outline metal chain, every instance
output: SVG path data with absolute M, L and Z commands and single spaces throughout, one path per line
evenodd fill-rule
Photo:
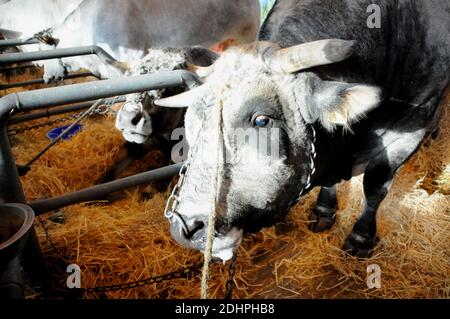
M 311 131 L 311 143 L 309 156 L 310 158 L 310 169 L 308 174 L 307 179 L 300 192 L 296 199 L 295 199 L 289 203 L 288 207 L 289 209 L 296 205 L 301 199 L 301 198 L 305 193 L 311 186 L 312 180 L 312 176 L 315 174 L 316 170 L 315 163 L 317 155 L 316 147 L 315 145 L 317 137 L 316 132 L 313 126 L 312 125 L 308 125 Z
M 147 286 L 153 284 L 160 283 L 177 279 L 184 279 L 189 280 L 195 275 L 200 273 L 200 270 L 203 264 L 199 263 L 192 266 L 186 267 L 176 271 L 166 274 L 133 282 L 115 285 L 95 287 L 91 288 L 81 288 L 80 291 L 90 293 L 101 293 L 119 291 L 137 288 Z
M 53 39 L 53 34 L 54 28 L 50 28 L 43 30 L 33 35 L 33 37 L 28 40 L 35 39 L 42 43 L 49 45 L 55 46 L 58 44 L 58 40 L 54 38 Z
M 203 263 L 198 263 L 191 266 L 185 267 L 173 272 L 166 274 L 144 279 L 138 281 L 114 285 L 94 287 L 90 288 L 84 288 L 76 289 L 82 292 L 91 293 L 102 293 L 125 290 L 137 288 L 146 286 L 157 283 L 161 283 L 167 281 L 178 279 L 185 279 L 189 280 L 195 275 L 200 273 Z M 37 219 L 43 230 L 47 241 L 58 258 L 64 260 L 58 252 L 58 250 L 51 237 L 47 226 L 45 221 L 38 215 Z
M 57 256 L 58 258 L 63 259 L 60 254 L 59 254 L 55 244 L 54 243 L 50 235 L 49 230 L 46 224 L 46 221 L 43 220 L 41 216 L 37 216 L 37 219 L 44 232 L 46 239 L 53 251 Z
M 226 290 L 224 299 L 232 299 L 232 294 L 235 286 L 234 282 L 235 272 L 236 274 L 236 269 L 237 253 L 235 253 L 230 263 L 228 270 L 228 278 L 226 284 Z
M 183 230 L 186 235 L 189 235 L 190 231 L 184 220 L 177 211 L 178 206 L 180 202 L 179 199 L 179 193 L 186 179 L 190 169 L 192 160 L 195 152 L 197 151 L 200 134 L 198 134 L 197 138 L 193 146 L 192 150 L 188 150 L 188 159 L 184 162 L 179 174 L 179 179 L 177 183 L 171 193 L 170 197 L 168 198 L 166 206 L 164 211 L 164 215 L 170 222 L 173 218 L 177 219 Z
M 31 131 L 55 125 L 55 124 L 59 124 L 67 122 L 71 120 L 76 120 L 85 113 L 81 112 L 79 113 L 70 115 L 40 124 L 18 128 L 13 128 L 8 130 L 8 136 L 14 136 Z M 100 106 L 94 111 L 89 116 L 97 115 L 106 116 L 114 112 L 112 110 L 113 100 L 108 103 Z
M 14 136 L 27 132 L 54 125 L 54 124 L 58 124 L 66 122 L 70 120 L 77 119 L 83 113 L 79 113 L 79 114 L 70 115 L 62 118 L 57 119 L 40 124 L 29 126 L 19 128 L 15 128 L 8 130 L 8 135 L 10 136 Z

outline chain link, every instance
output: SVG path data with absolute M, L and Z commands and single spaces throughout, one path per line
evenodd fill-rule
M 79 113 L 70 115 L 43 123 L 34 125 L 17 128 L 13 128 L 8 130 L 8 136 L 14 136 L 31 131 L 55 125 L 56 124 L 61 124 L 67 122 L 71 120 L 76 120 L 84 114 L 84 111 Z M 114 103 L 113 100 L 109 102 L 100 106 L 94 111 L 90 113 L 90 116 L 98 115 L 102 116 L 106 116 L 115 112 L 111 110 Z
M 102 293 L 120 291 L 124 290 L 133 289 L 167 281 L 178 279 L 184 279 L 189 280 L 195 275 L 200 273 L 200 270 L 203 264 L 199 263 L 192 266 L 186 267 L 174 272 L 146 279 L 133 282 L 115 285 L 95 287 L 91 288 L 82 288 L 78 290 L 89 293 Z
M 37 219 L 44 232 L 46 239 L 53 251 L 57 256 L 58 258 L 63 259 L 58 252 L 57 248 L 52 239 L 49 232 L 49 228 L 47 226 L 46 221 L 43 220 L 41 216 L 38 216 Z
M 295 199 L 289 203 L 288 208 L 290 209 L 298 203 L 307 190 L 309 190 L 312 184 L 312 178 L 316 171 L 315 162 L 317 157 L 317 153 L 315 144 L 317 139 L 316 131 L 312 125 L 308 125 L 311 131 L 311 143 L 309 156 L 310 158 L 310 169 L 308 174 L 307 179 L 300 192 L 296 199 Z
M 232 294 L 235 286 L 234 283 L 234 279 L 236 271 L 236 269 L 237 253 L 235 253 L 230 263 L 228 270 L 228 278 L 226 284 L 226 290 L 224 299 L 232 299 Z
M 183 219 L 177 211 L 179 203 L 179 193 L 186 179 L 190 169 L 192 160 L 194 155 L 198 148 L 198 142 L 200 135 L 199 133 L 192 149 L 188 151 L 188 157 L 180 170 L 179 175 L 179 179 L 177 183 L 172 191 L 165 208 L 164 215 L 167 219 L 171 222 L 173 218 L 177 219 L 187 237 L 189 236 L 190 232 L 189 228 Z
M 119 284 L 115 285 L 103 286 L 87 288 L 81 288 L 76 290 L 86 293 L 100 293 L 113 292 L 144 287 L 153 284 L 160 283 L 177 279 L 184 279 L 189 280 L 195 276 L 195 275 L 200 274 L 203 263 L 198 263 L 191 266 L 185 267 L 173 272 L 133 282 Z M 49 230 L 47 226 L 45 221 L 38 215 L 37 219 L 43 230 L 47 241 L 54 252 L 59 259 L 65 260 L 60 255 L 50 235 Z

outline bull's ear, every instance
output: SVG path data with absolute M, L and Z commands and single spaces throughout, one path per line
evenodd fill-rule
M 187 47 L 183 48 L 183 50 L 185 54 L 187 62 L 194 65 L 202 67 L 207 67 L 213 64 L 219 58 L 218 54 L 206 48 L 199 46 L 194 46 L 190 47 Z
M 331 131 L 337 126 L 343 126 L 348 128 L 352 123 L 357 121 L 370 111 L 379 105 L 382 99 L 382 93 L 380 88 L 374 86 L 359 84 L 352 84 L 336 82 L 321 81 L 320 85 L 312 88 L 312 94 L 307 97 L 304 105 L 301 109 L 305 120 L 310 123 L 318 121 L 328 130 Z

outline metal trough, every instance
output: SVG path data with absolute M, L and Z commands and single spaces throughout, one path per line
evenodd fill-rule
M 16 271 L 17 268 L 20 269 L 19 256 L 23 250 L 28 239 L 28 235 L 34 221 L 34 214 L 32 209 L 28 206 L 21 204 L 2 204 L 0 207 L 0 299 L 11 298 L 16 299 L 24 297 L 24 290 L 22 278 L 20 271 Z

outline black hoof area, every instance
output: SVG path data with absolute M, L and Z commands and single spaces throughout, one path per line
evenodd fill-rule
M 343 245 L 342 250 L 353 256 L 360 258 L 366 258 L 370 257 L 373 253 L 373 251 L 377 241 L 376 237 L 370 239 L 364 236 L 354 233 L 353 233 L 348 236 Z
M 332 227 L 335 223 L 336 219 L 336 215 L 335 213 L 329 216 L 320 216 L 315 212 L 314 211 L 310 214 L 309 219 L 310 223 L 308 226 L 309 230 L 310 230 L 315 233 L 323 232 L 328 230 L 332 228 Z

